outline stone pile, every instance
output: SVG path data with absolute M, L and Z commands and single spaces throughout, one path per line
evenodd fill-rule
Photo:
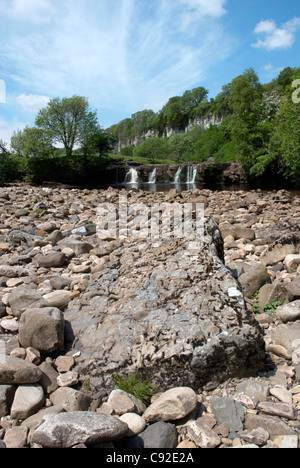
M 80 190 L 61 187 L 41 188 L 20 185 L 0 188 L 0 447 L 69 447 L 148 448 L 275 447 L 299 447 L 300 374 L 300 232 L 300 198 L 288 192 L 214 192 L 207 190 L 150 194 L 141 191 L 95 190 Z M 185 239 L 153 240 L 145 238 L 142 227 L 136 238 L 115 239 L 109 232 L 106 239 L 98 239 L 99 206 L 117 206 L 120 194 L 126 194 L 129 206 L 140 201 L 150 207 L 153 203 L 205 203 L 205 236 L 200 250 L 188 251 Z M 112 373 L 126 374 L 138 367 L 142 375 L 154 379 L 158 393 L 148 408 L 126 392 L 113 390 Z M 129 208 L 129 223 L 134 221 Z

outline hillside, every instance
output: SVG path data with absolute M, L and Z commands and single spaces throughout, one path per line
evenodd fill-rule
M 250 176 L 258 177 L 270 172 L 280 174 L 292 184 L 297 184 L 300 172 L 300 158 L 299 154 L 300 142 L 300 117 L 297 84 L 300 77 L 300 68 L 286 68 L 271 83 L 261 84 L 255 71 L 251 68 L 222 87 L 222 92 L 212 99 L 208 100 L 209 91 L 202 87 L 187 91 L 181 96 L 172 97 L 162 109 L 156 113 L 152 110 L 142 110 L 106 130 L 112 137 L 113 152 L 136 158 L 144 157 L 154 164 L 166 159 L 178 162 L 200 162 L 213 158 L 216 162 L 239 161 Z

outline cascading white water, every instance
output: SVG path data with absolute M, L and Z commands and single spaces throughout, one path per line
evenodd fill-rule
M 139 181 L 138 173 L 136 169 L 132 168 L 131 168 L 126 175 L 125 179 L 125 183 L 128 184 L 137 184 Z
M 181 179 L 182 167 L 179 167 L 176 173 L 174 181 L 175 184 L 179 184 L 181 181 Z
M 150 173 L 149 178 L 149 182 L 147 183 L 151 184 L 155 184 L 156 182 L 156 174 L 157 170 L 156 168 Z
M 197 167 L 195 166 L 188 166 L 187 173 L 187 184 L 195 184 L 195 182 L 197 174 Z

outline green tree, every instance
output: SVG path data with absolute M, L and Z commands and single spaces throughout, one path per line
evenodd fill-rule
M 142 157 L 143 158 L 150 159 L 151 163 L 154 164 L 156 159 L 165 159 L 168 157 L 170 149 L 169 148 L 169 140 L 162 138 L 157 138 L 151 137 L 143 142 L 143 144 L 134 149 L 134 156 Z
M 39 111 L 35 122 L 37 127 L 48 133 L 54 143 L 63 143 L 67 157 L 72 156 L 73 150 L 76 144 L 83 146 L 87 138 L 87 133 L 90 134 L 98 129 L 98 125 L 96 113 L 90 110 L 88 101 L 85 97 L 75 96 L 61 99 L 57 98 L 50 100 L 47 106 Z
M 201 161 L 205 161 L 212 157 L 214 157 L 225 143 L 227 143 L 227 139 L 223 130 L 216 126 L 211 125 L 210 128 L 205 131 L 195 145 L 195 155 L 197 160 Z
M 169 141 L 170 145 L 170 150 L 172 154 L 175 158 L 177 162 L 185 160 L 191 160 L 194 152 L 194 144 L 191 136 L 185 133 L 178 133 L 171 136 Z
M 272 123 L 267 121 L 267 112 L 266 105 L 263 100 L 263 89 L 258 77 L 253 69 L 247 69 L 244 74 L 234 79 L 230 85 L 229 102 L 233 115 L 230 121 L 230 127 L 233 139 L 236 146 L 240 161 L 247 172 L 250 173 L 251 169 L 256 163 L 258 158 L 267 154 L 269 141 L 272 130 Z
M 27 158 L 36 157 L 47 157 L 54 154 L 55 150 L 52 144 L 52 139 L 48 133 L 38 128 L 33 127 L 33 128 L 27 126 L 24 130 L 18 130 L 14 132 L 11 138 L 11 147 L 14 153 L 19 156 Z
M 300 186 L 299 179 L 300 181 L 300 103 L 293 99 L 294 88 L 291 85 L 287 90 L 287 100 L 282 104 L 273 135 L 270 142 L 270 150 L 267 159 L 261 160 L 262 170 L 266 168 L 268 165 L 276 163 L 277 166 L 287 179 Z

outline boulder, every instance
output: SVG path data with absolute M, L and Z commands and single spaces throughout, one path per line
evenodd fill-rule
M 300 319 L 300 300 L 298 300 L 282 306 L 281 306 L 276 309 L 276 317 L 284 323 L 291 322 L 293 322 Z
M 62 407 L 66 412 L 83 411 L 88 411 L 91 403 L 91 397 L 84 393 L 69 387 L 60 387 L 54 392 L 50 395 L 50 400 L 53 405 Z
M 11 418 L 19 420 L 24 420 L 34 414 L 42 408 L 44 403 L 44 393 L 43 388 L 39 385 L 20 385 L 17 389 L 15 395 L 13 403 L 11 409 Z
M 27 446 L 27 442 L 28 428 L 26 427 L 20 427 L 16 426 L 9 429 L 5 432 L 4 442 L 6 446 L 7 449 L 21 449 L 26 447 Z
M 96 445 L 100 443 L 113 441 L 124 438 L 128 432 L 128 426 L 123 422 L 111 416 L 90 412 L 83 412 L 78 412 L 62 413 L 47 417 L 46 421 L 34 432 L 32 442 L 47 448 L 69 448 L 81 444 L 88 446 Z
M 160 421 L 151 425 L 141 433 L 137 436 L 131 437 L 126 445 L 126 448 L 133 449 L 133 448 L 144 449 L 174 449 L 177 445 L 177 433 L 175 425 Z
M 246 273 L 242 274 L 239 278 L 239 281 L 242 287 L 244 294 L 247 298 L 252 298 L 255 293 L 266 283 L 271 283 L 271 279 L 268 273 L 266 266 L 262 264 L 257 264 L 249 269 Z
M 289 291 L 291 295 L 291 301 L 299 300 L 300 298 L 300 276 L 298 276 L 292 280 L 290 284 L 289 282 L 286 286 Z
M 60 252 L 55 252 L 55 251 L 45 255 L 38 255 L 35 259 L 35 260 L 40 267 L 47 268 L 54 268 L 61 267 L 65 264 L 66 260 L 66 257 L 64 253 Z
M 62 290 L 57 290 L 43 296 L 45 300 L 49 303 L 50 306 L 56 308 L 61 309 L 63 310 L 68 304 L 70 300 L 71 293 L 70 291 Z
M 23 286 L 19 287 L 14 289 L 12 293 L 8 296 L 8 302 L 11 309 L 12 313 L 15 317 L 20 318 L 23 313 L 28 309 L 47 307 L 50 305 L 42 296 L 39 292 L 34 290 L 29 287 Z
M 190 439 L 195 443 L 197 447 L 204 449 L 210 449 L 215 448 L 221 444 L 221 440 L 214 430 L 204 423 L 202 423 L 197 421 L 193 421 L 188 424 L 187 432 Z
M 237 432 L 243 429 L 243 423 L 245 414 L 245 410 L 244 406 L 240 403 L 230 398 L 226 397 L 220 398 L 218 397 L 214 397 L 211 402 L 212 411 L 217 420 L 222 424 L 224 422 L 228 424 L 230 432 Z
M 127 413 L 122 415 L 119 419 L 127 424 L 129 429 L 128 435 L 129 437 L 137 435 L 144 431 L 144 430 L 146 426 L 146 422 L 144 418 L 135 413 Z
M 16 386 L 12 385 L 0 385 L 0 418 L 9 414 L 10 413 L 10 409 L 13 401 L 16 389 Z
M 69 237 L 64 238 L 56 244 L 62 249 L 68 248 L 72 249 L 75 253 L 77 255 L 88 253 L 94 248 L 94 246 L 87 242 L 80 241 Z
M 221 233 L 224 240 L 227 236 L 231 236 L 236 240 L 244 238 L 242 239 L 247 239 L 251 241 L 255 240 L 255 232 L 253 229 L 242 226 L 234 225 L 236 226 L 230 226 L 225 228 L 221 230 Z
M 190 388 L 183 387 L 171 389 L 165 392 L 149 406 L 143 415 L 143 417 L 149 424 L 157 421 L 174 421 L 183 418 L 192 412 L 197 407 L 197 394 Z
M 45 354 L 54 352 L 62 348 L 64 340 L 64 320 L 62 312 L 56 308 L 47 307 L 42 309 L 36 308 L 27 310 L 23 314 L 20 320 L 19 333 L 19 339 L 21 346 L 25 348 L 32 347 Z
M 287 255 L 284 261 L 285 266 L 287 270 L 289 273 L 293 273 L 297 271 L 297 269 L 300 264 L 300 254 L 289 254 L 291 255 Z
M 5 356 L 5 359 L 0 359 L 0 385 L 11 384 L 30 384 L 39 382 L 42 376 L 41 370 L 35 365 L 31 363 L 18 358 L 13 357 L 9 356 Z
M 259 291 L 259 307 L 263 310 L 266 305 L 270 304 L 270 305 L 276 302 L 280 302 L 282 304 L 286 304 L 290 302 L 291 295 L 288 289 L 284 285 L 280 284 L 265 284 Z
M 223 255 L 223 244 L 219 230 L 211 218 L 205 221 L 205 232 L 198 245 L 186 239 L 171 239 L 155 241 L 150 239 L 134 240 L 121 246 L 117 252 L 117 262 L 106 264 L 100 273 L 95 274 L 80 299 L 80 313 L 72 307 L 72 300 L 64 314 L 65 320 L 69 323 L 76 341 L 76 350 L 84 350 L 84 357 L 81 363 L 86 373 L 105 378 L 108 383 L 112 372 L 128 375 L 138 365 L 142 376 L 153 378 L 161 391 L 171 388 L 185 386 L 197 390 L 212 380 L 216 382 L 233 375 L 247 374 L 261 368 L 264 357 L 264 343 L 262 330 L 251 313 L 246 308 L 241 288 L 224 264 Z M 266 279 L 271 279 L 261 274 L 259 284 Z

